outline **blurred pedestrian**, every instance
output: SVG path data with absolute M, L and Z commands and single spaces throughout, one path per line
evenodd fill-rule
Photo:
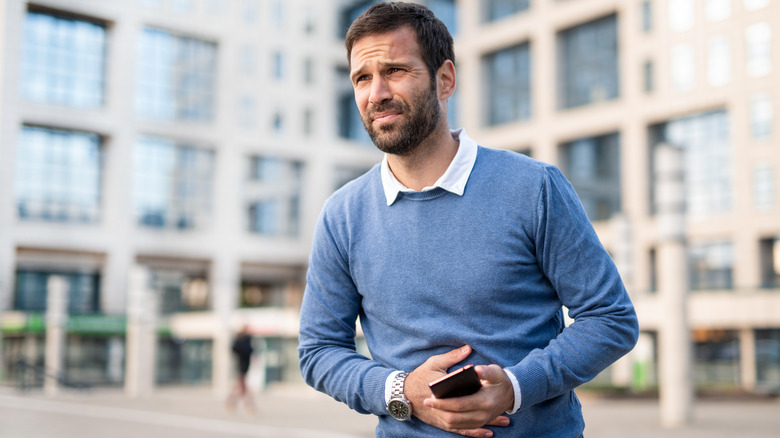
M 234 338 L 232 345 L 232 350 L 236 358 L 238 368 L 238 372 L 235 384 L 227 398 L 227 408 L 233 411 L 242 399 L 246 409 L 250 412 L 255 412 L 255 407 L 254 400 L 251 393 L 248 389 L 246 381 L 246 376 L 250 367 L 253 352 L 252 339 L 250 334 L 248 325 L 244 325 Z

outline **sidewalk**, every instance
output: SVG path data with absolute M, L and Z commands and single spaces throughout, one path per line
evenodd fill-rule
M 0 438 L 85 438 L 110 436 L 114 438 L 150 438 L 163 436 L 167 438 L 215 438 L 229 437 L 364 438 L 373 437 L 376 420 L 371 416 L 358 414 L 325 396 L 303 386 L 276 386 L 257 396 L 258 411 L 252 414 L 240 409 L 234 412 L 227 411 L 222 401 L 215 398 L 208 388 L 161 388 L 152 396 L 144 398 L 128 398 L 120 390 L 100 389 L 85 392 L 65 391 L 55 397 L 47 397 L 40 391 L 21 392 L 10 388 L 0 388 Z M 736 437 L 767 438 L 780 436 L 780 399 L 764 398 L 703 399 L 697 402 L 694 421 L 689 427 L 667 431 L 658 425 L 658 401 L 653 399 L 604 399 L 583 393 L 582 397 L 587 427 L 584 434 L 589 438 L 658 438 L 729 438 Z

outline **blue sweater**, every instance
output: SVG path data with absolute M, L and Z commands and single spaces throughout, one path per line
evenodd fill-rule
M 440 189 L 402 194 L 391 207 L 386 204 L 378 165 L 334 194 L 325 205 L 316 228 L 301 313 L 299 356 L 305 382 L 362 413 L 379 415 L 377 437 L 453 436 L 414 419 L 402 423 L 386 415 L 384 384 L 392 370 L 412 371 L 430 357 L 467 344 L 475 351 L 462 363 L 499 364 L 517 376 L 523 401 L 510 426 L 491 428 L 497 437 L 580 437 L 584 427 L 580 404 L 572 389 L 593 377 L 633 347 L 639 332 L 635 312 L 612 260 L 601 245 L 570 184 L 556 168 L 515 153 L 480 147 L 463 197 Z M 359 318 L 370 352 L 370 359 L 355 352 L 356 319 Z M 562 306 L 567 307 L 574 323 L 565 329 Z

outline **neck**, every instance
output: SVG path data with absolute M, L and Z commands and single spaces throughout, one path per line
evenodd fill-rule
M 442 124 L 410 154 L 405 156 L 387 154 L 388 164 L 395 177 L 405 186 L 413 190 L 419 191 L 426 187 L 433 185 L 445 172 L 457 153 L 459 142 L 452 137 L 447 124 Z

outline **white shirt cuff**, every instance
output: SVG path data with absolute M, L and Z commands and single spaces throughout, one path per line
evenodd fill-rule
M 404 371 L 393 371 L 387 378 L 385 384 L 385 404 L 388 405 L 392 394 L 392 385 L 393 381 L 397 375 L 401 374 Z
M 517 412 L 521 405 L 521 393 L 519 383 L 517 379 L 512 372 L 511 372 L 506 368 L 504 368 L 505 373 L 512 383 L 513 388 L 515 397 L 513 408 L 511 410 L 506 412 L 506 414 L 511 415 Z

